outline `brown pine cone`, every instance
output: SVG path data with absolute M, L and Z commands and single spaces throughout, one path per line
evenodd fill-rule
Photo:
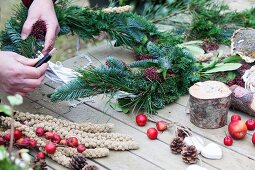
M 33 170 L 39 170 L 37 169 L 43 170 L 47 170 L 47 165 L 44 159 L 40 159 L 36 158 L 32 160 L 31 167 Z
M 191 145 L 192 146 L 187 146 L 183 147 L 182 153 L 181 151 L 183 161 L 188 164 L 193 164 L 197 163 L 198 159 L 199 159 L 198 156 L 198 152 L 195 146 Z
M 99 168 L 95 165 L 85 165 L 82 170 L 99 170 Z
M 176 136 L 179 137 L 183 139 L 186 137 L 191 136 L 191 130 L 188 128 L 186 128 L 182 126 L 183 127 L 178 127 L 177 129 Z
M 82 170 L 88 163 L 86 162 L 86 158 L 82 156 L 73 156 L 70 162 L 70 169 L 73 170 Z
M 183 146 L 184 147 L 185 146 L 182 138 L 176 137 L 178 138 L 174 138 L 170 145 L 170 150 L 171 148 L 172 153 L 177 154 L 181 154 Z

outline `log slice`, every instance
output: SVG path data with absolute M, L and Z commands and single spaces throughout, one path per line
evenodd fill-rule
M 222 127 L 226 125 L 227 123 L 227 113 L 228 113 L 231 102 L 231 93 L 232 93 L 228 86 L 223 83 L 216 81 L 207 81 L 205 82 L 199 82 L 190 87 L 189 92 L 190 96 L 189 100 L 190 108 L 190 121 L 195 125 L 202 128 L 209 129 L 213 129 Z

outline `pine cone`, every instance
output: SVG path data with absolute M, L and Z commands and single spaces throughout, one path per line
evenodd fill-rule
M 195 146 L 191 145 L 192 146 L 187 146 L 183 147 L 182 153 L 181 151 L 183 161 L 188 164 L 193 164 L 197 163 L 198 159 L 199 159 L 198 156 L 198 152 Z
M 184 140 L 185 137 L 191 136 L 190 130 L 191 132 L 191 130 L 184 127 L 179 127 L 181 128 L 177 128 L 176 136 L 182 138 Z
M 86 162 L 86 158 L 82 156 L 73 156 L 70 163 L 70 169 L 73 170 L 82 170 L 85 165 L 89 164 Z
M 174 138 L 170 145 L 170 150 L 171 148 L 172 153 L 177 154 L 181 154 L 183 146 L 184 147 L 185 146 L 182 138 L 176 137 L 178 138 Z
M 82 170 L 99 170 L 99 168 L 95 165 L 85 165 Z
M 47 170 L 47 165 L 44 159 L 40 159 L 36 158 L 32 160 L 31 167 L 33 170 L 39 170 L 37 169 L 42 170 Z

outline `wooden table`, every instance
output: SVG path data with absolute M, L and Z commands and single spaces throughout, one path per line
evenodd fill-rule
M 117 112 L 106 104 L 107 98 L 101 95 L 94 97 L 95 102 L 88 102 L 79 105 L 73 109 L 68 102 L 62 102 L 52 103 L 46 95 L 52 93 L 55 88 L 60 85 L 51 81 L 46 79 L 41 87 L 25 97 L 23 105 L 18 108 L 21 111 L 33 113 L 47 114 L 52 115 L 61 119 L 67 119 L 76 122 L 85 122 L 104 123 L 109 122 L 115 125 L 113 132 L 117 132 L 130 135 L 140 144 L 140 149 L 136 150 L 122 152 L 111 151 L 109 156 L 105 158 L 95 159 L 88 160 L 90 163 L 98 165 L 102 169 L 125 170 L 161 170 L 165 169 L 170 170 L 184 170 L 188 167 L 182 160 L 180 155 L 175 155 L 170 152 L 169 144 L 175 136 L 173 128 L 159 135 L 157 140 L 149 140 L 146 135 L 146 130 L 150 127 L 155 127 L 155 124 L 150 122 L 144 127 L 138 127 L 135 122 L 135 114 L 126 114 Z M 255 170 L 255 147 L 251 141 L 252 131 L 249 131 L 245 139 L 239 141 L 235 140 L 233 145 L 229 147 L 224 146 L 223 141 L 227 127 L 214 130 L 202 129 L 195 126 L 189 121 L 189 115 L 185 111 L 186 105 L 188 100 L 188 96 L 182 96 L 176 103 L 169 105 L 158 113 L 155 118 L 167 121 L 171 121 L 178 122 L 192 129 L 194 135 L 202 137 L 206 143 L 213 142 L 219 144 L 223 151 L 223 158 L 220 160 L 212 160 L 206 159 L 200 156 L 201 160 L 200 165 L 210 170 L 216 169 L 233 170 Z M 86 53 L 96 57 L 98 61 L 92 58 L 94 65 L 98 65 L 99 61 L 104 62 L 106 57 L 110 55 L 120 57 L 127 62 L 133 61 L 132 53 L 120 48 L 110 48 L 107 44 L 102 44 L 92 49 L 86 52 Z M 62 63 L 68 67 L 73 68 L 84 65 L 87 61 L 78 57 L 74 57 Z M 63 170 L 65 168 L 57 164 L 50 159 L 47 159 L 49 169 Z M 243 120 L 247 120 L 250 116 L 240 113 Z M 234 113 L 230 112 L 228 118 Z M 6 94 L 1 94 L 2 98 Z

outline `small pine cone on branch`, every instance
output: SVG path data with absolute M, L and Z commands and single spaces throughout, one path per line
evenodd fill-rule
M 198 159 L 199 160 L 198 156 L 198 152 L 195 146 L 191 145 L 192 146 L 187 146 L 183 147 L 182 153 L 181 151 L 183 161 L 188 164 L 193 164 L 197 163 Z
M 70 170 L 81 170 L 88 164 L 85 157 L 81 156 L 73 156 L 70 162 Z
M 85 165 L 82 170 L 99 170 L 99 168 L 95 165 Z
M 178 137 L 176 138 L 174 138 L 170 145 L 170 150 L 171 148 L 172 153 L 177 154 L 181 154 L 182 150 L 185 145 L 182 138 Z

